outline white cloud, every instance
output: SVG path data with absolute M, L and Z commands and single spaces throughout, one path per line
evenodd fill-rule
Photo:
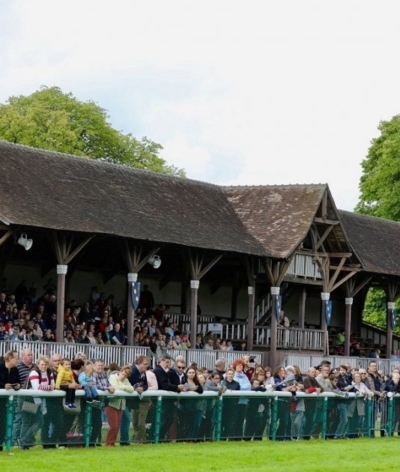
M 329 183 L 339 207 L 351 209 L 357 201 L 360 166 L 379 122 L 399 112 L 400 91 L 398 87 L 400 71 L 397 65 L 397 48 L 400 38 L 398 2 L 340 1 L 331 4 L 318 1 L 291 2 L 253 1 L 246 4 L 240 1 L 154 1 L 141 2 L 132 0 L 55 2 L 48 0 L 29 2 L 15 0 L 12 4 L 0 5 L 0 51 L 2 58 L 2 73 L 0 77 L 0 102 L 13 94 L 31 93 L 41 85 L 57 85 L 85 100 L 92 99 L 108 110 L 114 126 L 139 136 L 145 135 L 164 145 L 163 156 L 179 167 L 184 167 L 190 177 L 223 184 Z

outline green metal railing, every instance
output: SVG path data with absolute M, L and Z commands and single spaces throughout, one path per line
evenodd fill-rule
M 140 406 L 140 402 L 149 402 L 146 420 L 146 442 L 156 443 L 175 440 L 216 441 L 235 439 L 268 439 L 272 440 L 307 439 L 311 437 L 326 439 L 334 437 L 340 429 L 341 414 L 344 405 L 348 416 L 342 434 L 349 437 L 367 436 L 374 437 L 377 431 L 384 431 L 384 435 L 393 436 L 399 421 L 400 413 L 400 395 L 379 400 L 370 398 L 364 399 L 351 394 L 346 398 L 329 393 L 319 395 L 299 393 L 294 398 L 289 392 L 226 392 L 222 395 L 212 392 L 197 393 L 187 392 L 179 394 L 162 391 L 147 391 L 139 398 L 136 393 L 128 394 L 117 390 L 114 395 L 99 393 L 104 402 L 124 397 L 127 401 L 127 407 L 130 412 L 126 420 L 130 443 L 132 433 L 131 414 Z M 0 421 L 5 421 L 5 450 L 10 451 L 15 442 L 15 428 L 23 401 L 35 398 L 46 399 L 48 407 L 47 422 L 39 416 L 35 416 L 39 426 L 34 439 L 35 445 L 44 444 L 43 433 L 47 435 L 52 428 L 62 428 L 56 435 L 59 439 L 49 443 L 54 447 L 58 444 L 89 446 L 93 444 L 94 416 L 103 415 L 98 406 L 92 403 L 86 403 L 82 392 L 76 392 L 81 405 L 80 412 L 73 415 L 62 407 L 63 391 L 45 392 L 29 390 L 12 391 L 0 390 L 0 399 L 4 408 L 0 413 Z M 73 441 L 62 436 L 71 424 L 80 433 L 73 435 Z M 101 422 L 100 436 L 107 432 L 107 425 L 103 416 Z M 31 419 L 26 412 L 24 418 L 25 423 Z M 64 424 L 60 426 L 60 419 L 64 419 Z

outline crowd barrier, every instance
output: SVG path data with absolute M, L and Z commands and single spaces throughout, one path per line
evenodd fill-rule
M 383 436 L 392 436 L 397 431 L 399 418 L 400 396 L 382 398 L 378 401 L 351 394 L 346 397 L 332 393 L 316 394 L 299 393 L 295 396 L 288 392 L 238 392 L 227 391 L 222 394 L 207 391 L 202 394 L 192 392 L 174 393 L 162 391 L 146 391 L 140 398 L 137 393 L 129 394 L 117 390 L 114 395 L 100 393 L 102 401 L 106 403 L 117 398 L 125 398 L 127 407 L 123 414 L 118 441 L 127 445 L 135 441 L 135 433 L 132 429 L 132 419 L 137 411 L 145 412 L 144 438 L 141 442 L 156 443 L 167 441 L 279 440 L 297 440 L 314 438 L 333 439 L 339 436 L 349 438 Z M 63 407 L 64 392 L 44 392 L 28 390 L 12 391 L 0 390 L 0 429 L 3 433 L 7 451 L 17 444 L 17 438 L 28 447 L 40 445 L 44 447 L 69 446 L 93 446 L 104 443 L 108 427 L 103 411 L 104 403 L 95 404 L 86 402 L 82 392 L 77 392 L 78 411 L 66 411 Z M 23 403 L 34 398 L 46 399 L 46 413 L 40 410 L 34 413 L 25 411 Z M 23 431 L 16 433 L 18 423 Z

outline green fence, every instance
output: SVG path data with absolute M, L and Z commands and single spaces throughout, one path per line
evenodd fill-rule
M 46 448 L 69 446 L 95 446 L 109 442 L 114 433 L 113 443 L 125 445 L 137 442 L 159 443 L 165 441 L 187 441 L 264 440 L 280 441 L 285 440 L 307 440 L 313 438 L 327 439 L 385 436 L 397 433 L 400 410 L 400 395 L 379 400 L 369 399 L 351 394 L 346 398 L 329 393 L 320 395 L 299 393 L 295 396 L 285 392 L 225 392 L 222 396 L 214 392 L 176 394 L 162 391 L 145 392 L 140 398 L 136 393 L 128 394 L 118 391 L 113 395 L 101 395 L 101 403 L 87 403 L 82 393 L 78 391 L 74 410 L 64 407 L 64 392 L 44 392 L 28 390 L 14 391 L 0 390 L 0 441 L 4 440 L 7 451 L 16 446 L 28 449 L 39 444 Z M 125 410 L 119 410 L 119 400 L 125 400 Z

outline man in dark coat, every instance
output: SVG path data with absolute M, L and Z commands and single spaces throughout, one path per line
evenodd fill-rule
M 132 420 L 134 436 L 137 443 L 142 443 L 146 442 L 146 422 L 147 414 L 151 404 L 148 398 L 141 398 L 142 393 L 148 390 L 147 378 L 145 373 L 149 365 L 149 359 L 145 356 L 139 356 L 131 367 L 132 371 L 129 381 L 139 395 L 139 397 L 134 399 L 132 403 Z
M 0 364 L 0 389 L 12 390 L 10 389 L 18 390 L 21 388 L 21 384 L 20 379 L 18 368 L 16 367 L 18 363 L 18 356 L 17 351 L 10 351 L 6 352 L 4 358 L 5 362 Z M 4 450 L 3 449 L 3 444 L 5 437 L 5 430 L 6 420 L 5 415 L 6 409 L 7 397 L 0 397 L 0 451 Z
M 153 371 L 157 379 L 159 390 L 163 390 L 178 393 L 185 390 L 184 384 L 178 383 L 172 383 L 169 374 L 170 363 L 171 361 L 169 355 L 165 355 L 160 358 L 158 366 Z M 160 439 L 161 441 L 165 440 L 166 435 L 170 427 L 173 423 L 175 415 L 175 409 L 174 402 L 177 401 L 173 398 L 171 399 L 164 399 L 163 404 L 163 417 L 160 432 Z M 173 437 L 176 433 L 172 432 L 171 434 Z

